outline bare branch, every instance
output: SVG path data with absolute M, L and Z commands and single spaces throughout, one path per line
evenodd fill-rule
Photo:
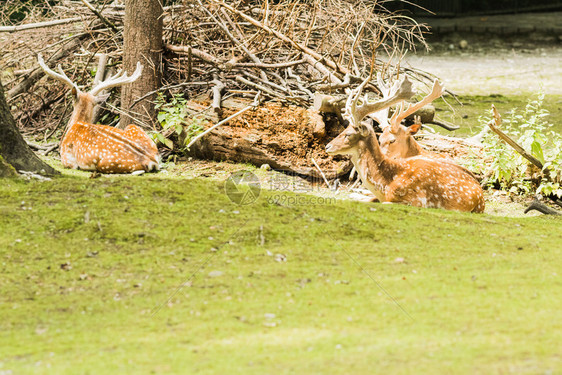
M 543 166 L 542 162 L 537 159 L 533 156 L 529 154 L 518 144 L 509 136 L 499 129 L 499 127 L 502 121 L 501 117 L 494 105 L 492 105 L 493 115 L 493 119 L 487 124 L 501 139 L 512 147 L 520 154 L 530 162 L 537 167 L 542 170 Z
M 237 117 L 247 111 L 258 106 L 260 101 L 259 99 L 260 95 L 260 91 L 256 95 L 252 104 L 246 107 L 225 119 L 219 122 L 202 133 L 197 136 L 193 138 L 187 146 L 187 150 L 198 140 L 218 127 Z
M 89 9 L 105 24 L 109 27 L 110 27 L 113 32 L 118 33 L 119 31 L 116 26 L 105 17 L 98 11 L 95 8 L 95 7 L 86 0 L 81 0 L 84 5 Z
M 26 30 L 42 28 L 71 23 L 79 22 L 85 19 L 82 17 L 74 17 L 72 18 L 55 20 L 28 24 L 12 26 L 0 26 L 0 33 L 5 32 L 14 32 Z

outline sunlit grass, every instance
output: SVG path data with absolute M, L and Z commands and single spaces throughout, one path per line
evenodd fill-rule
M 136 373 L 262 374 L 266 373 L 395 374 L 424 373 L 557 373 L 562 367 L 560 354 L 562 294 L 559 266 L 562 249 L 561 220 L 549 217 L 509 218 L 343 201 L 324 205 L 289 206 L 269 203 L 273 192 L 263 191 L 256 203 L 240 207 L 229 201 L 220 182 L 190 178 L 167 178 L 162 174 L 128 177 L 116 176 L 87 179 L 88 174 L 75 172 L 68 176 L 45 182 L 2 179 L 0 187 L 0 255 L 3 261 L 0 279 L 0 373 Z

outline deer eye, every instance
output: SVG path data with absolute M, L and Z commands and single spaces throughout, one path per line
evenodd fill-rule
M 396 139 L 393 139 L 388 142 L 391 144 L 392 144 L 396 142 Z

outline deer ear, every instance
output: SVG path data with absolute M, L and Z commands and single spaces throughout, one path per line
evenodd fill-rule
M 421 123 L 414 123 L 414 124 L 410 126 L 407 128 L 408 132 L 408 134 L 413 135 L 417 133 L 421 128 Z

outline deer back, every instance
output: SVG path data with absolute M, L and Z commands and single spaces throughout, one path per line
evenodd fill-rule
M 97 125 L 80 122 L 76 122 L 68 131 L 61 145 L 61 158 L 64 165 L 71 168 L 87 170 L 96 170 L 102 173 L 128 173 L 141 170 L 147 171 L 158 169 L 160 160 L 156 146 L 143 130 L 135 125 L 130 125 L 124 130 L 104 125 Z
M 414 206 L 473 212 L 483 212 L 485 208 L 485 202 L 482 188 L 479 183 L 470 172 L 465 169 L 447 161 L 437 160 L 421 156 L 398 160 L 401 170 L 387 188 L 385 192 L 387 201 L 406 203 Z

